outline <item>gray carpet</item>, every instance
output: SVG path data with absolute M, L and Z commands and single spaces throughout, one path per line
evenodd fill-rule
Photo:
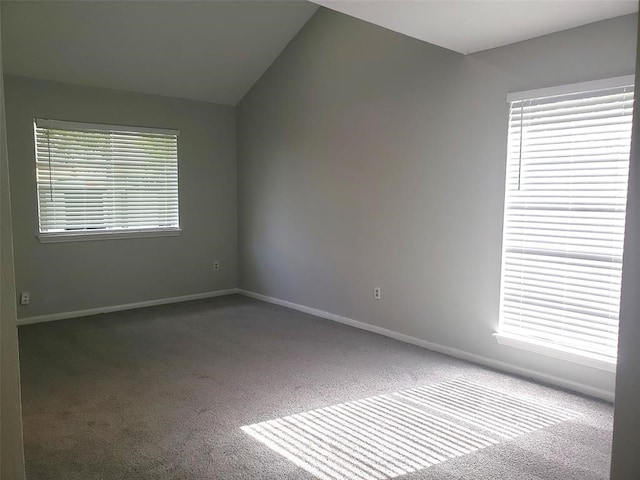
M 239 296 L 220 298 L 20 327 L 20 338 L 25 446 L 28 479 L 156 479 L 333 479 L 364 480 L 380 478 L 459 480 L 592 480 L 608 478 L 613 409 L 610 404 L 533 383 L 366 332 Z

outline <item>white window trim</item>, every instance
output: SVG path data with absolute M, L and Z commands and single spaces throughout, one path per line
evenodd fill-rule
M 597 354 L 587 354 L 583 351 L 576 350 L 565 346 L 504 332 L 497 331 L 492 334 L 499 344 L 559 359 L 613 373 L 617 372 L 617 361 Z M 636 75 L 628 75 L 598 80 L 511 93 L 507 94 L 507 104 L 532 98 L 550 97 L 574 93 L 620 87 L 636 83 Z M 501 288 L 500 298 L 502 298 L 503 278 L 503 272 L 501 271 Z M 505 201 L 505 213 L 507 206 Z
M 176 227 L 99 230 L 94 231 L 88 230 L 52 232 L 39 232 L 36 236 L 41 243 L 55 243 L 120 239 L 177 236 L 183 231 L 179 225 Z M 121 132 L 133 132 L 180 136 L 180 130 L 141 126 L 106 124 L 49 119 L 38 117 L 34 119 L 34 127 L 86 130 Z M 38 200 L 38 208 L 36 222 L 40 225 L 40 204 Z M 36 142 L 34 138 L 34 148 L 36 148 Z
M 74 129 L 83 130 L 111 131 L 116 132 L 135 132 L 179 136 L 179 130 L 139 126 L 126 126 L 111 124 L 103 124 L 82 122 L 78 122 L 50 119 L 36 118 L 35 122 L 38 127 L 47 128 L 56 128 L 74 130 Z
M 108 240 L 117 239 L 140 238 L 155 237 L 178 236 L 182 232 L 182 228 L 167 228 L 163 229 L 114 230 L 90 231 L 68 232 L 46 233 L 40 233 L 37 237 L 41 243 L 57 243 L 68 242 L 85 241 Z
M 617 77 L 571 84 L 544 88 L 510 93 L 507 96 L 507 103 L 526 100 L 533 98 L 544 97 L 549 97 L 574 93 L 579 92 L 585 92 L 610 88 L 620 87 L 628 85 L 633 85 L 635 82 L 635 75 L 626 75 Z
M 496 332 L 493 335 L 498 343 L 504 345 L 564 360 L 583 365 L 610 372 L 616 372 L 617 364 L 606 358 L 594 354 L 589 356 L 585 355 L 584 352 L 579 352 L 570 348 L 515 335 L 506 333 Z

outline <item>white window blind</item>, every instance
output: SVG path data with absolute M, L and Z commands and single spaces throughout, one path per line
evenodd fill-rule
M 617 355 L 618 323 L 633 100 L 633 79 L 622 78 L 617 81 L 607 81 L 607 88 L 594 88 L 586 84 L 560 89 L 561 93 L 527 98 L 523 94 L 510 102 L 499 335 L 527 341 L 600 361 L 615 363 Z
M 92 124 L 36 119 L 34 123 L 40 236 L 67 234 L 113 233 L 175 230 L 179 229 L 177 151 L 178 131 Z

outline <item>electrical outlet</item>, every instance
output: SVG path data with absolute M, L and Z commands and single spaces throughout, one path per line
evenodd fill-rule
M 219 261 L 215 261 L 213 265 L 213 269 L 216 270 L 216 271 L 220 269 L 220 265 Z
M 374 299 L 379 300 L 381 299 L 381 288 L 379 287 L 374 287 Z
M 20 295 L 20 304 L 23 305 L 29 305 L 30 301 L 30 292 L 22 292 Z

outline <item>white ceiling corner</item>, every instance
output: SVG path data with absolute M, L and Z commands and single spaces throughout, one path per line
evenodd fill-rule
M 408 36 L 464 54 L 472 53 L 529 39 L 606 19 L 637 12 L 639 3 L 635 0 L 312 0 L 317 4 Z

